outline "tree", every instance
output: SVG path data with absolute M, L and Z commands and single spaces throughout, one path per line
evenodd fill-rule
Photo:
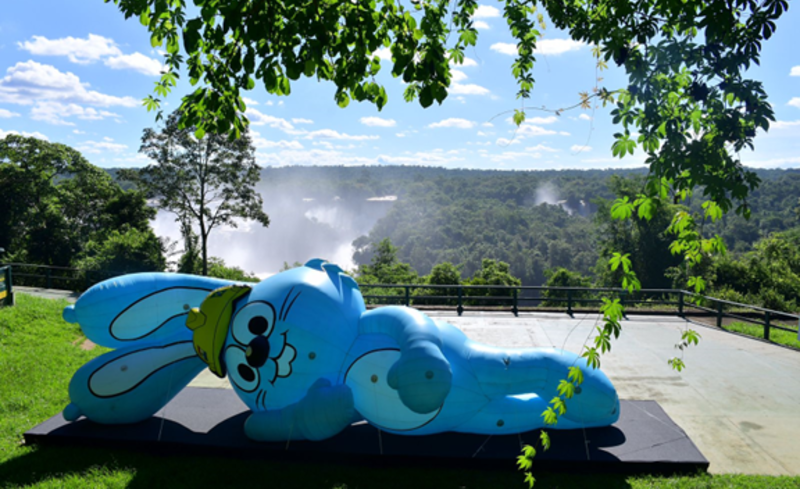
M 733 155 L 751 145 L 758 129 L 767 130 L 774 116 L 761 83 L 744 76 L 750 65 L 759 63 L 762 45 L 777 30 L 777 21 L 788 8 L 788 0 L 733 0 L 710 2 L 703 0 L 579 0 L 574 2 L 505 0 L 503 14 L 517 43 L 517 56 L 510 72 L 519 86 L 517 96 L 523 102 L 532 95 L 536 45 L 545 27 L 544 13 L 556 28 L 567 31 L 572 39 L 592 45 L 600 71 L 612 60 L 624 69 L 630 81 L 626 88 L 597 87 L 581 94 L 575 106 L 549 110 L 559 115 L 568 108 L 589 108 L 595 101 L 614 105 L 614 122 L 622 126 L 611 149 L 614 155 L 632 154 L 637 145 L 646 152 L 652 178 L 646 195 L 661 193 L 661 184 L 683 192 L 702 185 L 705 194 L 726 212 L 736 201 L 738 212 L 748 214 L 747 195 L 759 182 L 755 174 L 744 169 Z M 478 42 L 478 31 L 472 22 L 478 3 L 474 0 L 435 0 L 411 1 L 412 11 L 396 1 L 299 3 L 293 0 L 260 1 L 246 0 L 195 1 L 196 8 L 191 10 L 185 1 L 141 0 L 112 0 L 126 17 L 136 16 L 149 31 L 153 47 L 166 47 L 166 68 L 155 88 L 156 95 L 163 98 L 175 85 L 185 64 L 194 92 L 184 96 L 179 112 L 182 127 L 196 127 L 199 138 L 206 132 L 240 134 L 247 128 L 241 91 L 254 89 L 258 80 L 270 94 L 291 94 L 291 81 L 306 75 L 336 85 L 335 101 L 344 108 L 351 99 L 371 102 L 381 109 L 388 99 L 385 89 L 373 80 L 382 67 L 376 52 L 382 45 L 392 51 L 392 75 L 406 82 L 405 100 L 417 100 L 424 108 L 446 99 L 451 81 L 451 64 L 463 63 L 465 50 Z M 524 103 L 514 114 L 513 120 L 520 125 L 528 109 Z M 145 101 L 149 109 L 159 110 L 161 100 L 150 95 Z
M 8 250 L 8 260 L 67 267 L 86 255 L 87 249 L 99 249 L 113 233 L 124 234 L 131 230 L 137 231 L 140 238 L 152 243 L 159 243 L 148 223 L 155 215 L 140 192 L 122 190 L 106 172 L 92 165 L 77 151 L 65 145 L 10 134 L 0 142 L 0 207 L 3 211 L 0 215 L 0 246 Z M 160 249 L 151 251 L 156 255 L 152 263 L 163 261 Z M 134 243 L 123 239 L 122 243 Z
M 89 271 L 109 272 L 115 275 L 130 273 L 153 271 L 162 271 L 167 267 L 160 240 L 151 232 L 143 232 L 135 228 L 127 228 L 122 232 L 115 230 L 111 232 L 101 241 L 90 240 L 86 244 L 75 264 L 78 269 Z
M 483 258 L 481 269 L 476 271 L 472 278 L 464 282 L 464 285 L 475 286 L 520 286 L 522 282 L 520 279 L 511 274 L 509 263 L 493 259 Z M 513 296 L 513 291 L 503 291 L 486 288 L 484 289 L 467 289 L 466 294 L 469 296 Z M 486 301 L 473 301 L 470 303 L 481 305 L 485 305 Z
M 622 269 L 613 271 L 604 266 L 616 251 L 628 255 L 640 282 L 644 288 L 668 288 L 672 286 L 671 280 L 664 275 L 667 269 L 679 266 L 682 261 L 680 256 L 673 255 L 670 251 L 672 237 L 668 233 L 668 229 L 678 207 L 662 199 L 653 199 L 653 208 L 650 218 L 635 215 L 625 220 L 614 219 L 611 214 L 612 200 L 597 199 L 599 209 L 595 216 L 601 258 L 596 271 L 598 284 L 605 287 L 615 287 L 621 280 Z M 640 177 L 623 178 L 613 175 L 609 180 L 609 187 L 617 199 L 626 199 L 633 200 L 644 184 L 644 179 Z
M 555 269 L 549 269 L 544 273 L 547 278 L 546 287 L 591 287 L 592 283 L 592 278 L 583 276 L 578 272 L 572 272 L 564 268 L 560 267 Z M 549 300 L 543 301 L 542 306 L 559 307 L 563 307 L 563 303 L 568 297 L 567 292 L 562 290 L 545 290 L 541 295 Z M 588 299 L 592 294 L 588 291 L 576 290 L 571 293 L 572 299 Z M 582 304 L 579 300 L 576 304 Z
M 438 264 L 433 267 L 430 274 L 422 279 L 426 284 L 435 285 L 457 285 L 461 284 L 461 272 L 459 267 L 449 262 L 444 262 Z M 419 289 L 420 294 L 424 295 L 439 296 L 448 296 L 453 297 L 458 295 L 458 288 L 441 288 Z M 445 304 L 454 304 L 458 302 L 453 299 L 444 300 Z M 440 301 L 434 301 L 433 303 L 443 303 Z
M 179 222 L 191 229 L 197 226 L 203 275 L 208 275 L 208 239 L 212 230 L 221 225 L 237 227 L 237 219 L 252 219 L 266 227 L 270 224 L 267 214 L 262 210 L 263 200 L 254 188 L 259 179 L 259 168 L 255 161 L 254 149 L 246 130 L 240 138 L 231 140 L 224 136 L 213 134 L 196 137 L 194 128 L 180 128 L 177 114 L 173 114 L 167 119 L 164 129 L 158 132 L 150 128 L 144 130 L 140 151 L 154 161 L 136 174 L 126 173 L 124 177 L 134 179 L 154 199 L 158 208 L 175 213 Z
M 394 246 L 389 238 L 385 238 L 378 243 L 374 243 L 370 246 L 375 250 L 369 265 L 361 265 L 357 271 L 358 282 L 366 284 L 414 284 L 419 281 L 419 277 L 416 271 L 412 269 L 410 265 L 399 261 L 397 254 L 398 248 Z

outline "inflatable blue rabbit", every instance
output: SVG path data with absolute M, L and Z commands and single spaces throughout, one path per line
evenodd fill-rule
M 364 420 L 385 431 L 419 436 L 448 431 L 488 434 L 514 434 L 544 427 L 542 414 L 571 365 L 582 367 L 584 378 L 555 429 L 608 426 L 619 418 L 619 399 L 608 377 L 575 354 L 555 349 L 499 349 L 472 341 L 452 325 L 435 320 L 412 308 L 391 306 L 367 311 L 357 283 L 337 266 L 315 259 L 302 267 L 283 272 L 251 286 L 218 279 L 177 274 L 151 273 L 121 276 L 93 286 L 63 312 L 66 321 L 79 324 L 87 337 L 97 344 L 116 349 L 89 362 L 77 371 L 69 386 L 70 404 L 63 410 L 64 417 L 72 422 L 81 416 L 103 424 L 134 423 L 151 417 L 206 367 L 219 377 L 227 376 L 237 394 L 252 411 L 245 424 L 246 435 L 255 440 L 321 440 L 335 435 L 355 421 Z

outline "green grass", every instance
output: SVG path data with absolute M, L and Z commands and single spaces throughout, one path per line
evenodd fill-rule
M 743 322 L 734 322 L 723 326 L 724 329 L 763 339 L 764 337 L 764 326 Z M 798 339 L 797 333 L 784 331 L 779 329 L 771 328 L 769 341 L 794 348 L 800 349 L 800 342 Z
M 34 487 L 41 488 L 63 488 L 126 487 L 151 489 L 161 487 L 221 488 L 232 487 L 308 488 L 479 488 L 524 488 L 521 474 L 514 469 L 514 461 L 509 459 L 509 470 L 481 471 L 470 469 L 439 469 L 387 468 L 319 463 L 252 461 L 192 456 L 153 456 L 143 452 L 86 448 L 25 446 L 21 443 L 25 431 L 59 412 L 68 403 L 67 388 L 72 373 L 89 359 L 105 351 L 98 347 L 88 352 L 80 348 L 83 338 L 78 328 L 62 321 L 60 314 L 67 302 L 42 299 L 17 294 L 17 307 L 0 309 L 0 488 Z M 673 489 L 694 488 L 721 489 L 736 488 L 777 489 L 800 488 L 800 477 L 743 476 L 739 475 L 670 477 L 546 474 L 537 473 L 537 488 L 668 488 Z

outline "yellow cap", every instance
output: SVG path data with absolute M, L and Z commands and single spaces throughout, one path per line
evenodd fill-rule
M 193 307 L 188 314 L 186 324 L 189 329 L 193 331 L 193 341 L 196 352 L 214 374 L 221 378 L 225 376 L 225 370 L 221 360 L 221 355 L 229 327 L 235 301 L 250 291 L 252 287 L 245 285 L 231 285 L 214 290 L 204 299 L 199 309 Z

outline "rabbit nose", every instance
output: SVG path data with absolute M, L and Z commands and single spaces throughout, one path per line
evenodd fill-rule
M 245 354 L 248 365 L 255 368 L 261 367 L 266 361 L 269 356 L 270 348 L 267 338 L 262 336 L 256 336 L 249 344 Z

